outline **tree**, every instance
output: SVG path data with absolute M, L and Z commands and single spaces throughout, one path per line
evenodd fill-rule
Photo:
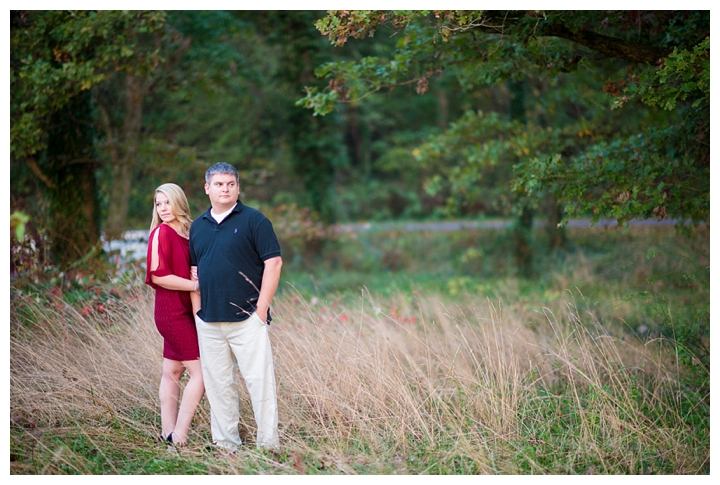
M 417 149 L 418 159 L 430 160 L 426 152 L 443 153 L 438 159 L 453 159 L 458 176 L 446 180 L 455 201 L 468 201 L 477 191 L 471 188 L 498 163 L 512 165 L 512 192 L 536 202 L 550 196 L 565 207 L 565 219 L 590 213 L 595 221 L 601 217 L 612 217 L 623 223 L 631 218 L 671 217 L 701 221 L 709 219 L 709 12 L 647 11 L 619 12 L 595 11 L 331 11 L 315 25 L 334 45 L 343 46 L 350 38 L 363 39 L 389 30 L 399 37 L 392 58 L 365 57 L 356 61 L 328 63 L 317 68 L 316 75 L 329 81 L 323 90 L 310 88 L 301 103 L 321 116 L 333 110 L 340 103 L 354 103 L 377 91 L 412 84 L 420 95 L 429 91 L 432 82 L 442 76 L 455 76 L 467 92 L 488 85 L 523 79 L 543 88 L 537 91 L 552 98 L 562 91 L 566 105 L 580 108 L 570 117 L 568 110 L 542 111 L 544 100 L 538 96 L 527 108 L 535 117 L 522 129 L 512 124 L 503 129 L 501 139 L 491 139 L 482 134 L 496 119 L 484 113 L 467 114 L 455 126 Z M 464 132 L 466 143 L 458 142 L 455 154 L 443 149 Z M 475 156 L 462 155 L 463 150 L 475 151 Z M 661 111 L 672 110 L 672 117 Z
M 103 148 L 109 156 L 112 169 L 112 183 L 109 188 L 108 201 L 109 208 L 105 225 L 106 239 L 119 239 L 125 230 L 133 176 L 136 172 L 141 152 L 144 106 L 146 98 L 164 83 L 172 82 L 171 73 L 190 47 L 192 38 L 183 34 L 167 21 L 167 14 L 163 12 L 153 12 L 163 20 L 162 25 L 150 31 L 145 29 L 129 29 L 124 31 L 121 41 L 125 50 L 132 53 L 122 68 L 107 72 L 102 82 L 97 84 L 93 90 L 94 98 L 100 114 L 99 118 L 105 141 Z
M 313 68 L 319 63 L 330 59 L 329 47 L 317 37 L 312 22 L 316 14 L 306 11 L 283 11 L 279 12 L 268 12 L 260 16 L 258 23 L 267 34 L 267 41 L 279 46 L 279 67 L 276 75 L 279 82 L 284 85 L 285 100 L 289 107 L 282 122 L 294 171 L 301 180 L 311 208 L 318 213 L 325 222 L 334 222 L 336 218 L 335 210 L 332 200 L 333 183 L 335 168 L 343 164 L 346 158 L 342 136 L 338 120 L 331 117 L 325 119 L 309 116 L 308 111 L 294 105 L 294 101 L 302 93 L 303 87 L 313 82 Z
M 95 222 L 87 235 L 52 232 L 52 244 L 77 237 L 91 245 L 80 247 L 81 254 L 67 254 L 58 259 L 66 262 L 81 257 L 99 241 L 98 200 L 109 208 L 103 225 L 107 239 L 117 239 L 127 228 L 127 218 L 131 196 L 138 185 L 138 175 L 142 169 L 152 168 L 169 173 L 169 164 L 187 164 L 195 161 L 190 152 L 174 146 L 156 117 L 154 126 L 146 122 L 147 99 L 167 98 L 170 92 L 188 91 L 198 84 L 210 85 L 242 65 L 235 51 L 223 43 L 223 38 L 235 23 L 228 12 L 98 11 L 39 11 L 13 13 L 11 79 L 11 154 L 14 165 L 33 174 L 31 186 L 39 182 L 45 198 L 60 197 L 56 208 L 77 208 L 76 198 L 89 205 Z M 92 93 L 89 115 L 81 122 L 91 127 L 93 154 L 82 157 L 46 157 L 50 133 L 49 120 L 63 109 L 65 121 L 78 118 L 70 108 L 74 97 Z M 64 173 L 63 164 L 77 165 L 75 169 L 83 171 L 83 179 L 92 183 L 93 196 L 74 197 L 65 191 L 53 191 L 53 180 Z M 57 224 L 60 218 L 73 219 L 54 211 L 47 214 L 48 226 L 74 228 L 68 223 Z M 107 190 L 97 199 L 96 177 L 100 179 Z M 17 193 L 26 177 L 14 183 Z
M 23 188 L 14 183 L 16 190 L 27 193 L 36 185 L 47 199 L 50 213 L 43 216 L 48 222 L 52 254 L 55 263 L 65 266 L 82 257 L 99 244 L 99 233 L 95 171 L 98 160 L 93 157 L 94 132 L 91 126 L 91 88 L 106 79 L 109 73 L 123 68 L 133 53 L 124 40 L 128 32 L 153 32 L 162 26 L 163 14 L 135 12 L 12 11 L 11 19 L 11 164 L 17 167 L 16 173 L 32 173 L 32 179 L 24 175 L 18 182 L 27 182 Z M 35 204 L 34 211 L 42 213 L 41 207 Z M 153 66 L 152 58 L 145 66 Z

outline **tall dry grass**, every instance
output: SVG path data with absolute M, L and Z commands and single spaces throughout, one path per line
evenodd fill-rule
M 209 408 L 203 400 L 183 458 L 204 473 L 527 473 L 708 473 L 709 448 L 682 416 L 680 371 L 670 344 L 660 339 L 645 342 L 622 330 L 609 328 L 592 313 L 579 308 L 572 293 L 532 311 L 467 295 L 463 304 L 448 303 L 434 296 L 400 294 L 378 299 L 365 289 L 354 297 L 327 301 L 308 300 L 290 292 L 277 297 L 271 332 L 278 380 L 282 451 L 275 454 L 260 454 L 251 445 L 232 457 L 219 457 L 204 448 L 209 438 Z M 162 342 L 153 325 L 151 292 L 142 288 L 108 305 L 104 313 L 83 316 L 62 298 L 45 305 L 26 298 L 11 303 L 11 446 L 17 455 L 11 462 L 12 473 L 92 473 L 99 453 L 116 473 L 153 473 L 138 455 L 168 453 L 153 442 L 160 429 L 157 391 L 160 375 Z M 242 425 L 252 445 L 254 423 L 247 393 L 241 384 Z

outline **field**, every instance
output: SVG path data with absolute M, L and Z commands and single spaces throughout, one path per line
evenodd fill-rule
M 11 287 L 10 356 L 10 474 L 557 474 L 710 474 L 709 315 L 709 228 L 699 227 L 689 236 L 677 235 L 672 227 L 616 229 L 572 229 L 566 251 L 542 252 L 542 235 L 538 235 L 534 279 L 513 277 L 506 232 L 485 230 L 442 233 L 359 234 L 334 241 L 314 263 L 289 257 L 274 308 L 276 317 L 271 328 L 279 390 L 281 450 L 263 451 L 254 448 L 254 423 L 247 393 L 241 386 L 242 431 L 248 445 L 230 456 L 209 448 L 209 407 L 203 399 L 186 448 L 177 449 L 158 444 L 161 340 L 153 325 L 153 294 L 142 283 L 140 270 L 107 283 L 58 280 L 55 285 Z

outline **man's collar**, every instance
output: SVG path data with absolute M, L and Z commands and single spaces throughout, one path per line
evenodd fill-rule
M 234 213 L 238 213 L 242 211 L 244 207 L 244 206 L 240 200 L 238 199 L 236 204 L 233 208 L 231 212 Z M 210 206 L 207 211 L 203 213 L 202 217 L 208 217 L 212 218 L 212 206 Z

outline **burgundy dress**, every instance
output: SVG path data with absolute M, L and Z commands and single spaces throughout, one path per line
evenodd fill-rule
M 190 280 L 189 241 L 180 235 L 169 226 L 163 223 L 153 230 L 148 239 L 146 284 L 155 289 L 155 305 L 154 316 L 157 329 L 164 339 L 163 357 L 171 360 L 186 361 L 199 359 L 198 337 L 189 292 L 166 289 L 155 284 L 151 280 L 151 276 L 159 276 L 175 275 Z M 159 263 L 156 271 L 151 271 L 152 263 L 152 245 L 155 237 L 159 237 L 158 242 L 158 255 Z

